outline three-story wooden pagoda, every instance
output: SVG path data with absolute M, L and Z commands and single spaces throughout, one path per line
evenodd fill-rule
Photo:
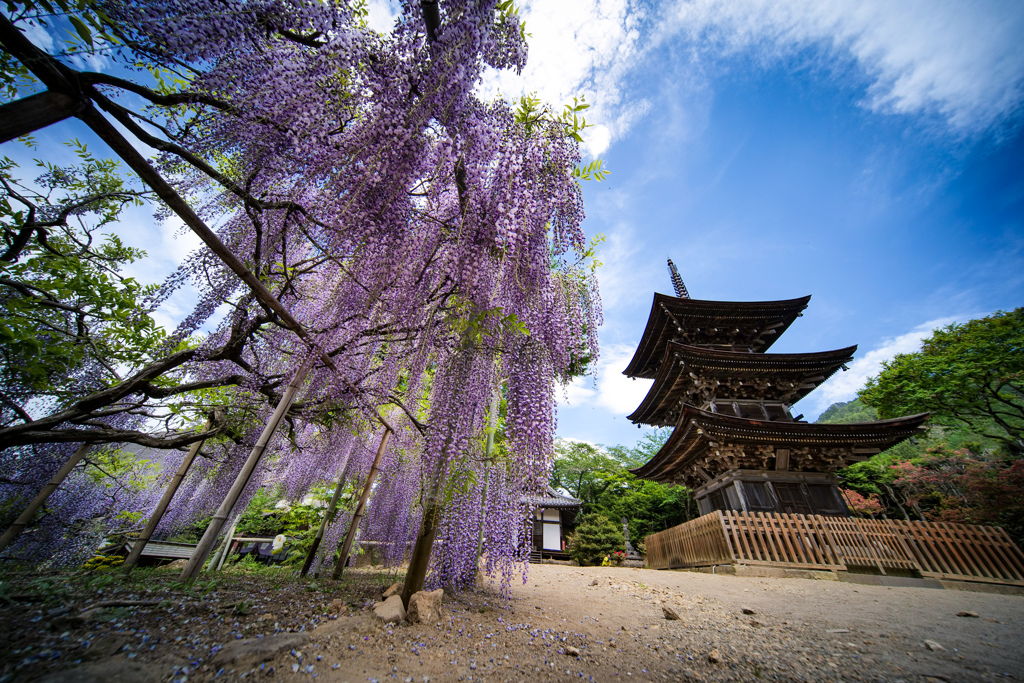
M 927 414 L 868 423 L 846 424 L 810 424 L 791 414 L 790 407 L 852 360 L 857 346 L 816 353 L 778 354 L 766 351 L 805 309 L 811 297 L 770 302 L 727 302 L 692 300 L 670 259 L 669 266 L 676 297 L 656 293 L 644 334 L 624 375 L 655 380 L 643 402 L 628 418 L 636 424 L 674 427 L 673 433 L 657 454 L 645 465 L 632 471 L 639 477 L 659 482 L 684 485 L 693 489 L 701 513 L 729 509 L 733 510 L 835 515 L 850 514 L 837 487 L 836 469 L 867 458 L 922 431 Z

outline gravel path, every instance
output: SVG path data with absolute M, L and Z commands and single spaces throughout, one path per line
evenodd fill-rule
M 1024 678 L 1024 596 L 921 588 L 889 587 L 793 578 L 761 578 L 638 569 L 534 565 L 528 583 L 512 587 L 512 600 L 502 600 L 491 586 L 445 598 L 441 623 L 415 625 L 381 624 L 370 608 L 387 575 L 357 569 L 345 584 L 225 577 L 213 592 L 182 594 L 176 584 L 151 580 L 144 597 L 161 604 L 121 609 L 100 621 L 70 621 L 45 605 L 30 611 L 14 603 L 0 610 L 9 631 L 0 683 L 22 679 L 59 683 L 164 683 L 168 681 L 244 680 L 360 682 L 643 681 L 987 681 Z M 242 597 L 250 609 L 238 609 Z
M 771 579 L 617 568 L 582 568 L 542 565 L 531 567 L 530 583 L 514 587 L 512 603 L 503 603 L 485 589 L 447 601 L 448 621 L 442 625 L 389 628 L 374 635 L 344 630 L 364 620 L 364 616 L 347 616 L 314 632 L 314 650 L 328 666 L 315 667 L 326 681 L 450 681 L 626 680 L 739 681 L 981 681 L 1024 676 L 1024 597 L 922 588 L 894 588 L 802 579 Z M 679 615 L 678 621 L 664 618 L 665 606 Z

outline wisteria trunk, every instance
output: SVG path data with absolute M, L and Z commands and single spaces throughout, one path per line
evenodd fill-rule
M 181 581 L 191 581 L 198 575 L 214 545 L 219 534 L 238 499 L 248 483 L 280 422 L 295 399 L 299 389 L 314 360 L 314 353 L 310 352 L 296 370 L 285 392 L 242 468 L 214 516 L 180 577 Z
M 306 577 L 310 569 L 325 535 L 328 526 L 332 523 L 336 513 L 339 500 L 345 486 L 349 466 L 347 461 L 345 466 L 323 519 L 314 538 L 310 549 L 307 554 L 300 573 L 300 577 Z
M 332 576 L 335 580 L 339 579 L 344 569 L 357 530 L 372 486 L 377 474 L 381 460 L 391 436 L 392 432 L 391 427 L 386 427 L 365 484 L 359 501 L 354 511 L 353 517 L 339 557 Z
M 412 596 L 423 589 L 429 567 L 430 559 L 440 520 L 441 507 L 438 503 L 438 498 L 440 483 L 439 482 L 425 506 L 419 533 L 416 540 L 406 575 L 402 596 L 403 603 L 407 609 Z
M 206 440 L 194 443 L 169 484 L 162 498 L 148 521 L 146 526 L 140 536 L 136 541 L 124 563 L 125 576 L 129 575 L 136 564 L 152 535 L 202 447 Z M 204 430 L 209 430 L 212 425 L 212 421 L 208 421 Z
M 65 464 L 43 488 L 0 538 L 0 551 L 7 547 L 31 521 L 35 514 L 53 492 L 66 478 L 75 467 L 84 457 L 90 449 L 90 444 L 82 444 Z

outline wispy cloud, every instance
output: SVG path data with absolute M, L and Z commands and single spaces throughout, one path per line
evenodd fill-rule
M 528 64 L 521 75 L 506 71 L 488 71 L 481 89 L 486 97 L 500 93 L 510 98 L 535 91 L 543 102 L 560 105 L 582 95 L 595 106 L 588 112 L 588 120 L 595 125 L 584 132 L 586 150 L 593 155 L 600 154 L 644 115 L 649 105 L 647 101 L 627 98 L 625 91 L 625 77 L 641 50 L 643 12 L 627 0 L 532 0 L 523 3 L 520 14 L 530 35 Z
M 607 409 L 615 416 L 623 416 L 632 413 L 645 397 L 653 381 L 641 379 L 633 380 L 621 374 L 635 351 L 630 345 L 611 345 L 602 348 L 602 356 L 597 365 L 595 376 L 576 378 L 568 387 L 566 393 L 566 403 L 571 407 L 595 406 Z
M 367 20 L 367 24 L 369 28 L 379 33 L 389 33 L 392 29 L 397 18 L 400 12 L 400 4 L 394 0 L 370 0 L 367 4 L 368 15 Z
M 934 330 L 960 320 L 965 320 L 980 316 L 974 315 L 939 318 L 923 323 L 907 333 L 882 341 L 881 345 L 857 358 L 848 365 L 848 372 L 840 371 L 798 404 L 793 412 L 805 412 L 811 421 L 832 404 L 841 401 L 849 401 L 856 397 L 857 391 L 863 387 L 868 378 L 878 374 L 884 361 L 890 360 L 899 354 L 912 353 L 920 350 L 922 341 L 931 335 Z
M 1024 3 L 975 0 L 906 0 L 897 3 L 890 0 L 788 0 L 782 3 L 759 0 L 715 0 L 663 1 L 647 8 L 634 0 L 528 0 L 520 11 L 530 35 L 530 57 L 524 73 L 488 72 L 482 87 L 484 94 L 502 93 L 509 97 L 535 91 L 545 102 L 562 103 L 582 93 L 593 103 L 585 149 L 594 156 L 622 137 L 655 106 L 652 98 L 667 99 L 663 85 L 643 95 L 634 84 L 654 77 L 672 88 L 703 88 L 706 68 L 717 60 L 742 54 L 750 56 L 755 64 L 769 64 L 811 47 L 818 49 L 822 67 L 843 75 L 851 64 L 869 85 L 862 105 L 877 113 L 936 116 L 957 134 L 972 134 L 997 128 L 1020 113 L 1024 98 Z
M 809 46 L 825 47 L 834 58 L 852 58 L 866 73 L 872 84 L 864 104 L 874 111 L 905 114 L 938 113 L 954 129 L 971 132 L 995 126 L 1020 111 L 1024 95 L 1024 3 L 966 0 L 904 0 L 898 3 L 887 0 L 793 0 L 767 3 L 760 0 L 694 0 L 674 5 L 660 31 L 665 41 L 686 35 L 705 52 L 732 53 L 747 50 L 770 60 Z

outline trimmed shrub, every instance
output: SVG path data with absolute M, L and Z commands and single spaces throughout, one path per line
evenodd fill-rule
M 599 565 L 605 557 L 614 551 L 624 548 L 624 539 L 621 527 L 603 515 L 592 514 L 581 516 L 578 520 L 576 531 L 570 538 L 568 545 L 569 554 L 582 566 Z

